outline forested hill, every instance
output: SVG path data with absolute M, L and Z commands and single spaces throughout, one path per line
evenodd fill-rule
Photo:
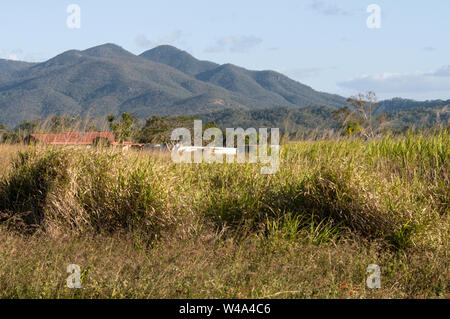
M 35 64 L 4 60 L 0 60 L 0 122 L 11 127 L 18 125 L 21 121 L 47 117 L 51 114 L 70 116 L 86 115 L 96 117 L 127 112 L 143 119 L 151 115 L 174 115 L 203 113 L 233 109 L 250 110 L 277 107 L 299 108 L 325 105 L 336 108 L 346 105 L 344 97 L 316 91 L 279 73 L 272 71 L 252 71 L 229 64 L 219 65 L 212 62 L 198 60 L 186 52 L 170 46 L 161 46 L 148 51 L 138 56 L 114 44 L 106 44 L 82 51 L 74 50 L 67 51 L 47 61 Z

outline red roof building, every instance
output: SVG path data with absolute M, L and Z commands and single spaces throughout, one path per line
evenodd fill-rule
M 95 145 L 102 144 L 106 145 L 129 146 L 136 146 L 140 147 L 146 144 L 139 144 L 130 142 L 126 142 L 120 143 L 115 142 L 115 137 L 113 133 L 107 132 L 69 132 L 71 133 L 55 134 L 30 134 L 25 140 L 25 142 L 30 143 L 40 143 L 52 145 Z

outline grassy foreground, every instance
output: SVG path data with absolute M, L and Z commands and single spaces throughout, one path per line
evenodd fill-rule
M 280 171 L 276 175 L 263 176 L 257 164 L 174 164 L 168 156 L 133 152 L 120 153 L 110 149 L 93 149 L 47 148 L 0 145 L 0 298 L 448 298 L 450 293 L 449 241 L 450 237 L 450 134 L 443 132 L 430 134 L 416 134 L 398 138 L 386 137 L 371 141 L 345 139 L 332 141 L 300 142 L 282 146 Z M 69 289 L 66 285 L 68 264 L 79 264 L 82 271 L 82 289 Z M 371 263 L 381 266 L 381 289 L 368 289 L 366 269 Z

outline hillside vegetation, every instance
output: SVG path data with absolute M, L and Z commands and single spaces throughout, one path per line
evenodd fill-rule
M 349 105 L 344 97 L 317 91 L 282 74 L 274 71 L 254 71 L 230 64 L 221 65 L 208 61 L 201 61 L 186 52 L 171 46 L 163 45 L 147 51 L 138 56 L 114 44 L 105 44 L 85 50 L 70 50 L 41 63 L 30 63 L 0 59 L 0 123 L 14 130 L 25 121 L 42 120 L 55 115 L 73 118 L 87 118 L 98 121 L 110 114 L 117 116 L 127 112 L 141 120 L 154 116 L 176 116 L 185 115 L 202 117 L 218 123 L 221 127 L 228 125 L 235 127 L 241 123 L 253 127 L 259 127 L 260 123 L 273 127 L 279 127 L 294 135 L 301 135 L 313 129 L 336 129 L 336 124 L 332 115 L 333 111 Z M 389 128 L 402 131 L 405 127 L 449 126 L 450 100 L 418 101 L 396 98 L 379 102 L 373 112 L 374 116 L 386 115 L 390 122 Z
M 345 99 L 340 96 L 318 92 L 279 73 L 252 71 L 230 65 L 220 66 L 211 62 L 197 60 L 186 52 L 170 46 L 162 46 L 145 52 L 139 56 L 133 54 L 114 44 L 105 44 L 82 51 L 78 50 L 67 51 L 42 63 L 30 64 L 4 60 L 0 60 L 0 123 L 14 127 L 24 120 L 34 120 L 52 115 L 103 117 L 111 113 L 117 115 L 125 112 L 130 113 L 139 118 L 146 118 L 152 115 L 186 115 L 238 108 L 247 109 L 268 108 L 280 106 L 299 108 L 314 105 L 328 105 L 333 108 L 345 105 Z
M 112 149 L 80 149 L 0 145 L 0 199 L 0 298 L 322 298 L 449 298 L 449 290 L 450 134 L 445 131 L 431 133 L 418 133 L 395 137 L 389 136 L 371 140 L 347 139 L 296 142 L 282 146 L 280 171 L 274 175 L 261 175 L 259 164 L 174 164 L 169 155 L 141 152 L 119 152 Z M 382 288 L 373 290 L 366 288 L 366 267 L 371 264 L 379 264 L 382 272 Z M 83 289 L 73 290 L 65 287 L 68 264 L 80 264 Z

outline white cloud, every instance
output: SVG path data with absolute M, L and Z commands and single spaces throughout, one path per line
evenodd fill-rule
M 341 8 L 336 4 L 325 3 L 324 1 L 314 0 L 313 0 L 308 7 L 313 10 L 321 14 L 325 15 L 334 16 L 341 15 L 345 16 L 349 15 L 349 12 Z
M 359 91 L 368 91 L 370 90 L 381 93 L 410 93 L 427 92 L 450 91 L 450 65 L 446 65 L 437 70 L 428 72 L 400 73 L 387 73 L 371 75 L 365 75 L 345 81 L 339 82 L 338 85 L 342 87 Z
M 150 49 L 160 45 L 173 45 L 179 42 L 180 40 L 183 36 L 183 32 L 179 30 L 177 30 L 165 36 L 152 39 L 148 39 L 145 35 L 140 35 L 135 38 L 135 42 L 138 46 L 143 48 Z
M 18 61 L 19 59 L 19 57 L 15 54 L 9 54 L 7 57 L 8 60 Z
M 308 67 L 304 68 L 300 68 L 286 69 L 281 70 L 281 73 L 283 73 L 295 79 L 300 79 L 316 77 L 320 75 L 324 72 L 325 72 L 337 69 L 336 67 Z
M 23 61 L 25 60 L 24 53 L 22 49 L 0 49 L 0 59 L 4 59 L 16 61 Z
M 447 65 L 442 67 L 436 71 L 434 73 L 435 76 L 446 77 L 450 77 L 450 65 Z
M 0 49 L 0 58 L 3 59 L 12 60 L 17 61 L 21 59 L 19 55 L 22 53 L 22 50 L 4 50 Z
M 219 39 L 216 43 L 216 45 L 206 49 L 205 52 L 212 53 L 222 52 L 229 51 L 235 53 L 241 53 L 246 52 L 251 49 L 259 45 L 263 40 L 255 36 L 228 36 Z

